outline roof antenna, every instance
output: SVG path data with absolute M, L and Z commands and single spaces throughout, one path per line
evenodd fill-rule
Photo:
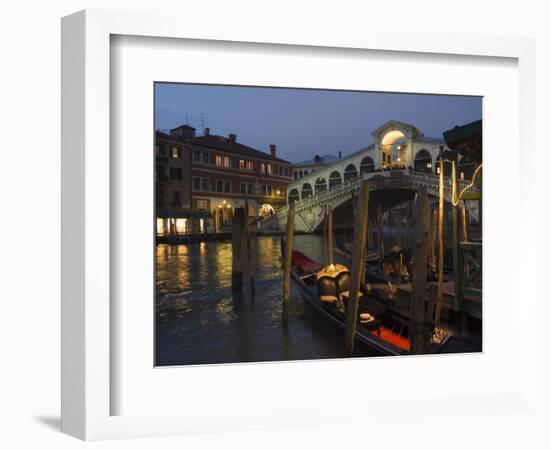
M 204 135 L 205 129 L 205 114 L 206 113 L 202 112 L 200 114 L 200 119 L 202 130 L 203 135 Z

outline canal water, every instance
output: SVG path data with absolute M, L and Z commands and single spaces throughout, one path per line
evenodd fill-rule
M 253 240 L 256 295 L 252 295 L 247 282 L 242 294 L 233 294 L 231 290 L 232 251 L 230 242 L 205 242 L 175 246 L 159 244 L 156 249 L 156 356 L 156 366 L 269 361 L 321 359 L 344 357 L 344 339 L 343 332 L 309 309 L 294 286 L 292 288 L 288 322 L 284 324 L 282 316 L 282 281 L 280 236 L 261 236 Z M 294 247 L 320 262 L 322 258 L 322 241 L 319 235 L 296 235 Z M 354 356 L 369 356 L 367 349 L 357 348 Z

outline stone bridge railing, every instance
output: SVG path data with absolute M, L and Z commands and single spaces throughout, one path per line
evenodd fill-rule
M 402 171 L 391 171 L 366 173 L 362 176 L 295 202 L 295 209 L 297 216 L 296 229 L 302 231 L 313 231 L 322 219 L 322 215 L 313 213 L 326 205 L 330 205 L 335 208 L 351 197 L 353 190 L 358 192 L 363 179 L 369 179 L 370 190 L 376 190 L 390 188 L 415 189 L 417 187 L 425 187 L 431 195 L 437 196 L 439 192 L 439 175 L 407 170 Z M 274 215 L 259 222 L 259 230 L 282 229 L 288 213 L 288 204 L 278 209 Z M 445 200 L 450 203 L 452 186 L 450 177 L 444 177 L 444 184 Z M 470 182 L 466 180 L 458 180 L 457 187 L 459 192 L 467 186 Z M 473 208 L 473 215 L 477 220 L 477 208 Z M 478 188 L 470 188 L 476 192 Z

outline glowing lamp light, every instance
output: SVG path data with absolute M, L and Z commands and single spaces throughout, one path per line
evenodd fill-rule
M 426 167 L 430 169 L 432 168 L 432 163 L 430 162 L 431 163 L 427 163 Z
M 281 193 L 281 191 L 279 190 L 277 190 L 277 195 L 280 195 Z

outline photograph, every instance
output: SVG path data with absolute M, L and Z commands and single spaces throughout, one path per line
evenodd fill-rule
M 154 83 L 154 183 L 155 213 L 154 222 L 155 294 L 154 363 L 155 367 L 254 362 L 312 360 L 335 358 L 474 353 L 483 351 L 482 288 L 482 97 L 401 92 L 356 91 L 285 87 L 218 85 L 160 82 Z

